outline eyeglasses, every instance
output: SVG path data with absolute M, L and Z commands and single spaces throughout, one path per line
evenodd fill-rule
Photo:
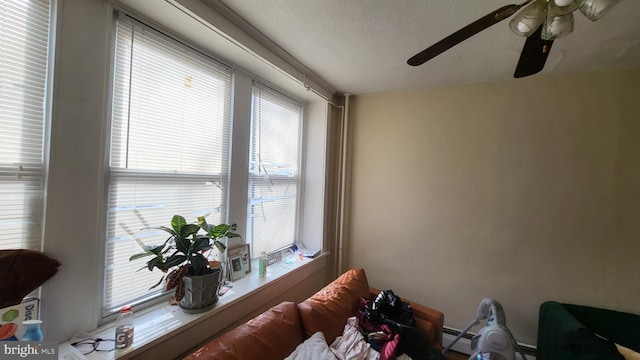
M 95 351 L 111 351 L 115 350 L 115 340 L 113 339 L 91 338 L 87 338 L 70 344 L 75 347 L 85 355 L 87 355 Z

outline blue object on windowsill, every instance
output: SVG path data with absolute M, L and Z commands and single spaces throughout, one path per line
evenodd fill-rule
M 23 341 L 43 341 L 43 334 L 40 326 L 43 322 L 40 320 L 27 320 L 22 322 L 22 323 L 26 328 L 25 332 L 23 336 Z

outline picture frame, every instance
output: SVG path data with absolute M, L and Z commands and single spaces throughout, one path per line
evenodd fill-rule
M 250 244 L 244 244 L 242 245 L 228 250 L 228 256 L 230 259 L 239 256 L 241 257 L 243 267 L 245 274 L 249 274 L 251 271 L 251 261 Z
M 231 280 L 232 281 L 236 281 L 242 278 L 246 275 L 243 265 L 241 256 L 237 255 L 239 256 L 229 257 L 229 272 Z

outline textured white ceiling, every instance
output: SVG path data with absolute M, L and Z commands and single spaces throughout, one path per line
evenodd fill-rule
M 243 0 L 204 0 L 225 5 L 341 92 L 360 94 L 468 83 L 511 79 L 525 39 L 510 32 L 507 20 L 495 25 L 420 66 L 412 67 L 405 63 L 408 58 L 462 27 L 510 2 L 500 0 Z M 575 13 L 576 22 L 573 34 L 555 41 L 545 67 L 541 74 L 574 72 L 613 68 L 640 67 L 640 0 L 623 0 L 598 22 L 591 22 L 579 12 Z

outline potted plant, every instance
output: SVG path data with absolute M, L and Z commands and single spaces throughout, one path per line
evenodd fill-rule
M 166 290 L 176 289 L 172 300 L 172 304 L 179 304 L 182 309 L 187 312 L 198 312 L 205 311 L 214 306 L 218 299 L 218 291 L 223 271 L 219 262 L 211 261 L 207 258 L 214 246 L 222 253 L 227 249 L 221 239 L 239 237 L 240 235 L 234 232 L 237 228 L 237 224 L 226 224 L 212 225 L 207 223 L 204 217 L 198 217 L 198 223 L 187 223 L 184 217 L 179 215 L 174 215 L 171 221 L 171 228 L 163 226 L 153 227 L 144 229 L 159 229 L 165 231 L 170 235 L 161 245 L 148 247 L 144 253 L 136 254 L 130 257 L 129 261 L 151 256 L 144 267 L 151 271 L 156 267 L 164 273 L 159 282 L 150 288 L 158 287 L 164 280 L 166 284 Z M 204 230 L 204 234 L 199 234 L 200 230 Z

